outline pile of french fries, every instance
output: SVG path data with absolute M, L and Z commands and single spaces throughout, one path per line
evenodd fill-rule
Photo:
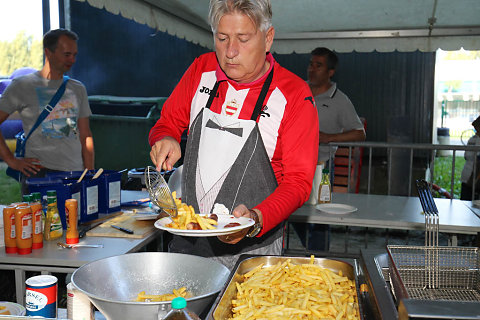
M 360 319 L 355 286 L 355 282 L 342 275 L 341 270 L 338 275 L 332 271 L 313 264 L 314 260 L 313 256 L 308 264 L 295 265 L 291 263 L 291 259 L 273 266 L 265 267 L 261 264 L 243 276 L 245 281 L 236 283 L 237 292 L 236 299 L 232 300 L 232 319 L 258 320 L 263 319 Z
M 170 301 L 177 297 L 181 297 L 188 298 L 192 296 L 187 290 L 186 287 L 182 287 L 178 289 L 173 289 L 173 293 L 172 294 L 150 295 L 146 294 L 145 291 L 138 293 L 137 298 L 133 301 L 140 302 L 151 302 Z
M 196 214 L 194 208 L 184 203 L 176 197 L 176 193 L 175 191 L 171 192 L 178 210 L 178 215 L 174 218 L 172 218 L 172 223 L 166 224 L 166 227 L 170 228 L 186 230 L 189 223 L 196 223 L 200 226 L 201 230 L 209 230 L 216 229 L 217 221 L 213 219 L 203 216 Z

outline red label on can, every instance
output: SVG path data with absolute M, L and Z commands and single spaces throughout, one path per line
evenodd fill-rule
M 56 318 L 57 314 L 57 294 L 58 288 L 56 278 L 52 276 L 43 275 L 30 278 L 26 281 L 26 316 L 38 316 L 50 318 Z M 28 283 L 35 278 L 40 279 L 40 281 L 34 281 L 35 285 Z M 42 277 L 46 278 L 45 285 L 41 283 Z M 55 279 L 55 283 L 51 283 L 53 278 Z

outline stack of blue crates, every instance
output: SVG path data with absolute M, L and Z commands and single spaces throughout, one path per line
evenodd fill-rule
M 106 170 L 96 179 L 92 179 L 96 171 L 92 170 L 88 172 L 80 183 L 76 182 L 84 172 L 80 171 L 58 172 L 50 173 L 44 178 L 28 178 L 27 182 L 30 192 L 39 192 L 45 197 L 48 190 L 55 190 L 57 193 L 57 204 L 64 229 L 66 228 L 65 205 L 65 200 L 72 198 L 77 199 L 79 206 L 78 210 L 80 223 L 90 221 L 98 218 L 99 213 L 110 213 L 120 210 L 121 196 L 120 192 L 121 182 L 121 173 L 111 170 Z

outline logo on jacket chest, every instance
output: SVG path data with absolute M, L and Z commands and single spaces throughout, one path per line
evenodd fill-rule
M 209 87 L 202 86 L 200 90 L 199 91 L 200 93 L 204 93 L 210 95 L 212 91 L 212 89 L 207 88 Z M 217 98 L 219 95 L 217 91 L 216 96 Z
M 225 114 L 228 116 L 232 116 L 236 113 L 239 108 L 239 106 L 236 100 L 234 98 L 226 103 L 225 110 Z

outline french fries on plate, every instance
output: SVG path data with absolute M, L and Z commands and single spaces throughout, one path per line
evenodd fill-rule
M 193 207 L 186 204 L 176 197 L 176 193 L 174 190 L 172 193 L 173 198 L 177 207 L 178 215 L 174 218 L 172 218 L 172 223 L 166 224 L 166 227 L 175 229 L 188 230 L 209 230 L 216 229 L 217 221 L 209 217 L 214 217 L 211 215 L 200 215 L 196 214 Z

